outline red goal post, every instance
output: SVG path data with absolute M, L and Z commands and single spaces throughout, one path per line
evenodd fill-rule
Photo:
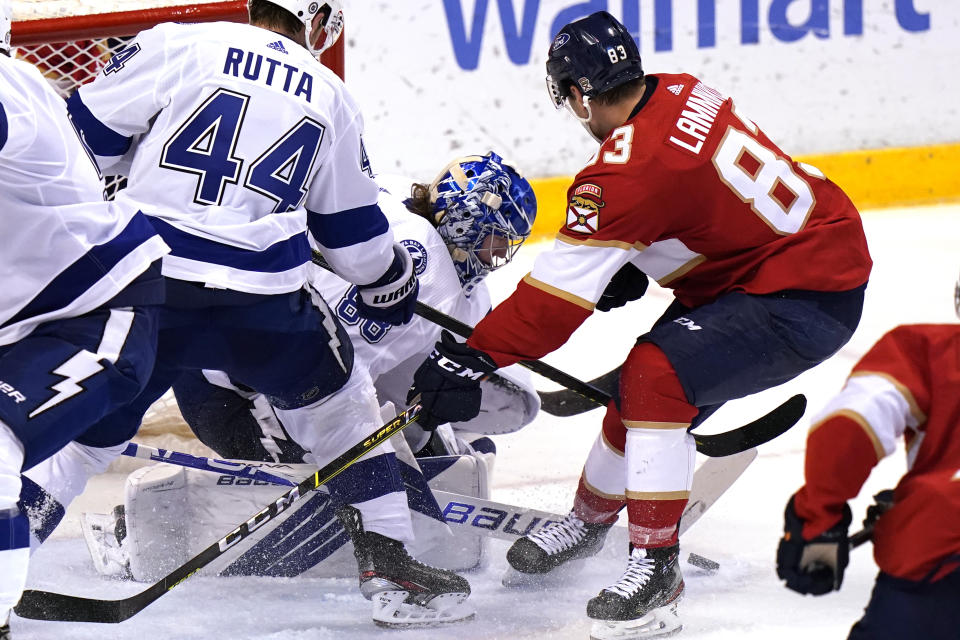
M 125 46 L 130 37 L 161 22 L 200 22 L 223 21 L 246 22 L 248 17 L 246 0 L 224 0 L 193 4 L 158 5 L 171 3 L 166 0 L 14 0 L 14 20 L 12 30 L 12 44 L 18 56 L 38 66 L 64 95 L 71 93 L 79 86 L 93 79 L 109 58 Z M 342 38 L 322 56 L 322 62 L 344 78 L 344 39 Z

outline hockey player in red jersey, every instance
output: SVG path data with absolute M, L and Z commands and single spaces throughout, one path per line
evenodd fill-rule
M 609 404 L 602 428 L 586 462 L 571 512 L 563 521 L 517 541 L 506 556 L 514 571 L 527 575 L 547 573 L 569 560 L 595 554 L 619 512 L 626 506 L 632 539 L 625 574 L 586 605 L 597 638 L 672 633 L 681 625 L 674 612 L 684 588 L 678 562 L 677 525 L 689 493 L 696 445 L 687 430 L 724 402 L 780 384 L 828 358 L 849 340 L 859 321 L 871 263 L 858 212 L 842 190 L 814 167 L 793 161 L 728 98 L 689 74 L 644 75 L 637 46 L 625 27 L 604 11 L 564 26 L 551 45 L 547 62 L 548 86 L 557 108 L 565 104 L 600 143 L 598 152 L 569 187 L 567 217 L 552 250 L 543 253 L 513 294 L 481 322 L 465 345 L 443 337 L 415 377 L 412 393 L 421 393 L 427 422 L 460 421 L 473 416 L 479 403 L 479 378 L 496 368 L 545 355 L 561 346 L 594 309 L 607 310 L 642 296 L 649 276 L 674 291 L 676 301 L 625 357 L 617 398 Z
M 847 501 L 856 497 L 874 466 L 883 458 L 893 453 L 901 436 L 905 439 L 908 470 L 894 490 L 893 506 L 877 520 L 873 531 L 874 555 L 880 570 L 865 616 L 852 627 L 849 640 L 879 640 L 913 638 L 928 640 L 955 640 L 960 634 L 960 489 L 960 324 L 900 325 L 882 337 L 855 366 L 842 391 L 826 407 L 808 435 L 805 464 L 805 484 L 786 504 L 784 535 L 777 552 L 777 571 L 788 587 L 800 593 L 821 595 L 840 588 L 848 558 L 848 527 L 852 518 Z

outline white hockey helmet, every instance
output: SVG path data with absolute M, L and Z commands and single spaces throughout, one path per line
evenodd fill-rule
M 12 0 L 0 0 L 0 51 L 9 52 L 11 45 L 12 13 Z
M 285 9 L 299 19 L 305 25 L 306 45 L 307 49 L 315 56 L 319 56 L 321 53 L 335 44 L 342 32 L 344 23 L 343 10 L 344 0 L 267 0 Z M 316 43 L 313 42 L 314 19 L 320 11 L 325 11 L 327 16 L 322 26 L 323 33 L 319 35 Z

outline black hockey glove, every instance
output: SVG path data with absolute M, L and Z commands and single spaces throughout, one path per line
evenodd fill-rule
M 393 325 L 407 324 L 414 315 L 419 286 L 414 269 L 413 261 L 408 251 L 399 244 L 394 244 L 394 261 L 384 275 L 376 281 L 367 285 L 358 286 L 358 293 L 356 299 L 359 314 L 363 317 Z
M 408 393 L 407 402 L 411 402 L 419 393 L 422 411 L 416 422 L 424 429 L 430 432 L 446 422 L 462 422 L 476 417 L 480 413 L 481 394 L 480 381 L 498 367 L 487 354 L 459 342 L 447 331 L 443 331 L 429 358 L 422 363 L 414 375 L 413 384 Z
M 785 515 L 784 535 L 779 544 L 777 552 L 777 576 L 785 581 L 788 588 L 802 594 L 822 595 L 841 588 L 844 572 L 849 560 L 848 528 L 852 520 L 851 510 L 848 505 L 844 506 L 843 516 L 837 524 L 819 536 L 811 540 L 805 540 L 802 535 L 803 522 L 797 514 L 794 507 L 794 497 L 791 497 L 786 506 Z
M 631 301 L 641 298 L 647 290 L 648 284 L 648 279 L 647 275 L 631 263 L 627 262 L 611 279 L 596 305 L 598 311 L 605 312 L 622 306 Z

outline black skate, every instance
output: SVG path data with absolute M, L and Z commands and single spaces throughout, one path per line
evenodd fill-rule
M 12 637 L 10 627 L 8 621 L 0 625 L 0 640 L 11 640 Z
M 505 575 L 502 582 L 506 586 L 528 586 L 545 584 L 544 574 L 548 574 L 568 562 L 593 556 L 599 552 L 612 524 L 594 524 L 582 522 L 572 511 L 560 521 L 551 523 L 534 533 L 519 538 L 507 552 L 507 560 L 512 570 Z
M 604 589 L 587 603 L 587 616 L 594 620 L 591 632 L 591 640 L 604 640 L 661 637 L 676 634 L 683 628 L 675 610 L 684 592 L 684 583 L 679 564 L 679 545 L 649 549 L 631 548 L 627 567 L 621 578 L 613 585 Z
M 364 532 L 360 511 L 349 505 L 338 510 L 337 515 L 350 536 L 358 563 L 361 594 L 374 602 L 373 621 L 380 626 L 407 628 L 456 622 L 472 618 L 475 612 L 465 602 L 471 591 L 467 581 L 455 573 L 420 563 L 409 555 L 402 543 L 374 532 Z

